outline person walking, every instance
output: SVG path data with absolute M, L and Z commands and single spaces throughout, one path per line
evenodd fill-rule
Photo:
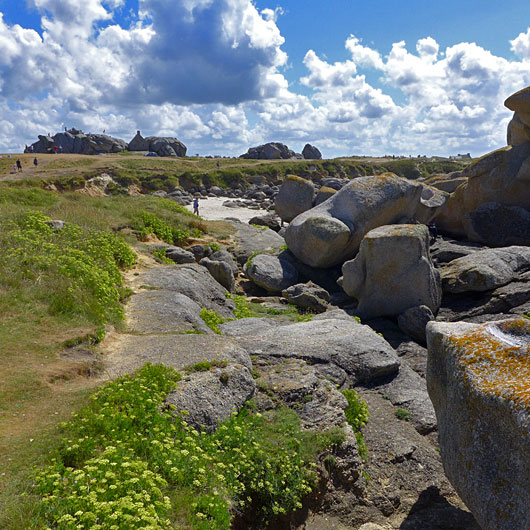
M 58 153 L 58 149 L 57 145 L 54 145 L 54 151 L 56 155 Z
M 37 157 L 35 157 L 33 162 L 35 167 L 39 166 L 38 165 L 38 161 Z
M 196 197 L 193 201 L 193 213 L 198 216 L 199 216 L 199 199 L 197 198 Z
M 22 172 L 22 167 L 20 159 L 17 159 L 16 164 L 16 166 L 19 172 Z

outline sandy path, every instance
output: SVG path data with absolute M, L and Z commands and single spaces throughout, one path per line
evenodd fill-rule
M 229 217 L 236 218 L 243 222 L 248 222 L 253 217 L 266 214 L 268 210 L 262 209 L 258 210 L 238 207 L 239 208 L 231 208 L 222 206 L 223 203 L 232 199 L 224 197 L 218 197 L 214 198 L 199 199 L 199 212 L 201 217 L 207 220 L 221 220 Z M 186 206 L 189 211 L 193 211 L 192 205 Z

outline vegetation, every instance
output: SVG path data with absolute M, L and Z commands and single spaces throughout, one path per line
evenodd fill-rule
M 219 326 L 228 320 L 220 316 L 216 311 L 205 309 L 207 308 L 202 308 L 200 312 L 200 316 L 208 327 L 217 334 L 221 335 L 221 331 Z
M 411 418 L 411 413 L 405 409 L 399 408 L 397 409 L 396 409 L 394 415 L 395 413 L 396 418 L 397 418 L 404 421 L 409 421 Z
M 26 528 L 91 529 L 108 527 L 101 521 L 111 522 L 115 528 L 141 528 L 168 529 L 184 524 L 198 530 L 228 529 L 236 513 L 251 510 L 258 521 L 266 522 L 279 515 L 301 508 L 303 498 L 316 484 L 316 477 L 311 464 L 320 450 L 343 441 L 344 435 L 336 430 L 325 433 L 301 431 L 298 417 L 290 409 L 280 408 L 263 415 L 253 412 L 251 404 L 225 422 L 213 433 L 199 432 L 162 404 L 181 377 L 170 367 L 147 365 L 134 376 L 126 376 L 104 386 L 92 396 L 88 405 L 62 426 L 64 437 L 50 465 L 36 476 L 35 488 L 24 497 L 24 509 L 28 515 Z
M 359 454 L 363 459 L 366 459 L 368 455 L 368 450 L 361 431 L 368 421 L 370 415 L 367 403 L 352 389 L 347 389 L 342 391 L 348 402 L 348 406 L 345 412 L 346 419 L 352 428 L 355 434 L 357 442 Z

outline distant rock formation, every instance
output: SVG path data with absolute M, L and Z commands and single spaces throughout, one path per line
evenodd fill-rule
M 71 130 L 55 134 L 53 137 L 49 136 L 39 135 L 39 141 L 33 144 L 28 150 L 35 153 L 54 153 L 57 146 L 58 151 L 64 153 L 68 153 L 92 155 L 106 153 L 115 153 L 127 149 L 127 143 L 122 140 L 103 134 L 84 134 L 82 130 L 72 129 Z
M 306 144 L 303 149 L 302 151 L 302 155 L 304 159 L 322 159 L 322 155 L 318 148 L 309 144 Z
M 176 138 L 170 137 L 162 137 L 150 136 L 145 139 L 149 146 L 149 151 L 156 152 L 160 156 L 175 156 L 182 157 L 186 155 L 187 147 Z
M 276 142 L 271 142 L 258 146 L 249 148 L 247 153 L 239 156 L 240 158 L 249 159 L 265 159 L 269 160 L 282 159 L 289 159 L 293 158 L 302 159 L 302 155 L 291 150 L 284 144 Z

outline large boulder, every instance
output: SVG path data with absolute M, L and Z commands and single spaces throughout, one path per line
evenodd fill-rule
M 302 359 L 313 365 L 327 365 L 340 368 L 345 371 L 351 384 L 367 382 L 398 372 L 400 362 L 394 349 L 380 336 L 369 327 L 361 324 L 352 318 L 326 318 L 326 313 L 322 313 L 321 318 L 308 322 L 303 322 L 269 328 L 251 335 L 240 336 L 237 341 L 251 355 L 255 355 L 260 358 Z
M 245 274 L 257 285 L 272 293 L 279 293 L 298 282 L 298 274 L 294 266 L 287 260 L 267 254 L 261 254 L 254 257 L 244 267 Z
M 317 195 L 316 195 L 314 203 L 315 205 L 316 206 L 327 200 L 335 194 L 337 190 L 333 188 L 325 186 L 322 186 L 318 191 Z
M 512 246 L 504 248 L 480 250 L 452 261 L 441 269 L 442 288 L 444 292 L 455 293 L 470 291 L 489 291 L 507 284 L 516 279 L 521 274 L 530 270 L 530 247 Z
M 49 136 L 39 136 L 39 141 L 33 144 L 33 152 L 38 153 L 53 153 L 56 145 L 60 149 L 61 153 L 94 155 L 108 153 L 115 153 L 127 149 L 127 143 L 120 139 L 104 134 L 85 134 L 81 131 L 72 128 L 71 130 L 55 134 L 53 138 Z
M 304 159 L 322 159 L 322 155 L 318 148 L 309 144 L 306 144 L 303 149 L 302 151 L 302 155 Z
M 143 138 L 139 130 L 138 131 L 134 138 L 129 142 L 128 147 L 128 151 L 149 151 L 149 142 Z
M 476 210 L 467 213 L 464 218 L 463 223 L 467 236 L 470 241 L 476 241 L 481 242 L 490 247 L 502 247 L 512 245 L 521 245 L 530 246 L 530 211 L 518 206 L 511 206 L 494 202 L 489 202 L 480 205 Z
M 289 222 L 301 213 L 306 211 L 312 208 L 315 192 L 314 184 L 310 181 L 294 175 L 288 175 L 280 189 L 276 198 L 275 205 L 276 214 L 284 221 Z
M 358 299 L 359 303 L 356 312 L 363 318 L 373 318 L 388 315 L 397 315 L 412 307 L 425 305 L 435 314 L 439 308 L 441 301 L 441 292 L 440 275 L 434 267 L 429 254 L 429 235 L 427 227 L 423 225 L 386 225 L 370 231 L 363 240 L 356 258 L 345 263 L 342 268 L 343 276 L 341 284 L 346 293 Z
M 187 148 L 183 143 L 176 138 L 170 137 L 160 137 L 150 136 L 145 139 L 149 146 L 149 151 L 157 153 L 160 156 L 173 156 L 182 157 L 186 155 Z
M 515 112 L 519 119 L 528 127 L 530 127 L 530 86 L 515 93 L 510 96 L 505 100 L 504 105 L 511 110 Z
M 258 146 L 249 148 L 247 153 L 239 156 L 240 158 L 249 159 L 269 159 L 271 160 L 280 159 L 301 158 L 301 155 L 298 155 L 284 144 L 276 142 L 271 142 Z
M 462 176 L 467 177 L 467 182 L 459 186 L 449 198 L 446 207 L 437 217 L 437 226 L 444 231 L 456 237 L 465 238 L 471 237 L 465 229 L 470 227 L 465 224 L 466 214 L 476 211 L 479 206 L 485 203 L 495 202 L 511 206 L 516 206 L 530 211 L 530 194 L 528 190 L 530 179 L 530 141 L 494 151 L 475 162 L 462 171 Z
M 205 257 L 200 260 L 199 264 L 206 267 L 214 279 L 229 291 L 232 292 L 235 290 L 235 279 L 233 271 L 231 267 L 227 262 L 220 260 L 215 260 Z
M 521 119 L 517 113 L 514 113 L 513 119 L 509 122 L 507 130 L 507 144 L 513 146 L 518 145 L 527 141 L 530 141 L 530 126 L 526 125 Z
M 409 222 L 414 218 L 419 205 L 423 187 L 418 183 L 390 174 L 377 176 L 357 178 L 341 189 L 329 199 L 317 206 L 298 215 L 290 224 L 285 233 L 285 240 L 292 253 L 303 262 L 314 267 L 326 268 L 341 263 L 355 255 L 364 236 L 372 229 L 382 225 L 403 222 Z
M 530 321 L 522 318 L 479 325 L 464 323 L 449 323 L 431 322 L 427 328 L 428 348 L 427 387 L 437 415 L 441 455 L 447 476 L 483 530 L 503 530 L 526 529 L 530 520 L 530 398 L 529 386 L 530 376 Z
M 283 290 L 281 295 L 291 303 L 303 309 L 307 309 L 319 313 L 324 312 L 329 308 L 328 304 L 330 300 L 330 295 L 326 290 L 310 281 L 311 282 L 297 284 Z

